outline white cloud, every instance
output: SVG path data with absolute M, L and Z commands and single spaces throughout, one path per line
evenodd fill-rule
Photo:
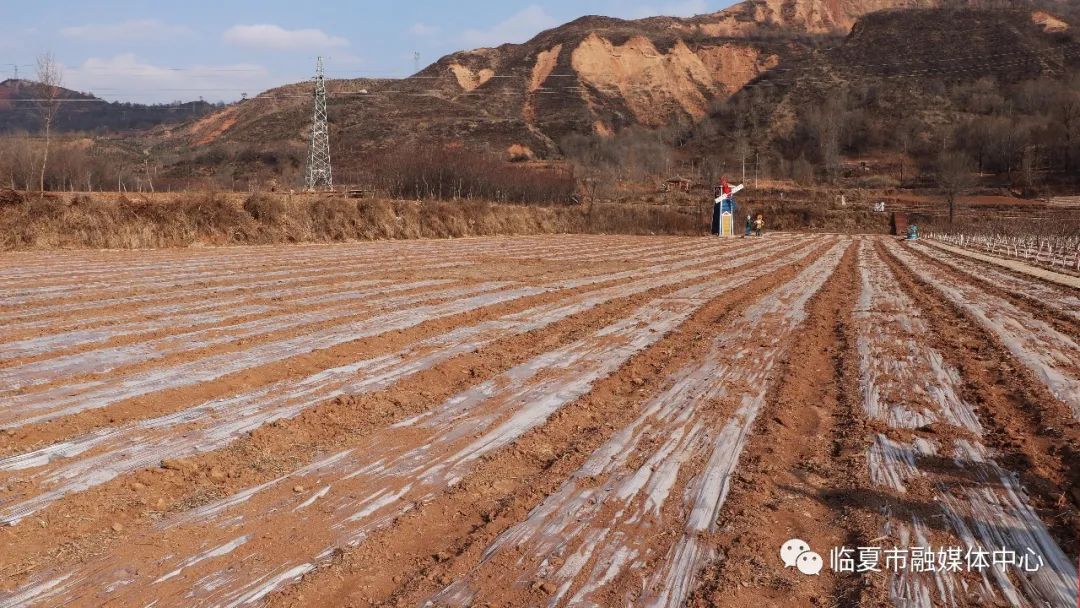
M 472 47 L 495 46 L 506 43 L 519 43 L 524 42 L 541 31 L 559 25 L 558 21 L 546 13 L 541 6 L 533 4 L 523 9 L 501 22 L 487 29 L 479 30 L 466 30 L 461 36 L 461 41 Z
M 188 27 L 168 24 L 158 19 L 142 19 L 140 20 L 131 20 L 110 24 L 93 24 L 65 27 L 60 30 L 61 36 L 88 42 L 105 42 L 158 41 L 186 36 L 192 33 Z
M 689 17 L 706 13 L 711 12 L 706 0 L 685 0 L 677 2 L 669 2 L 657 5 L 636 6 L 629 13 L 630 18 L 641 18 L 657 16 Z
M 277 25 L 267 24 L 256 24 L 252 25 L 237 25 L 225 31 L 223 35 L 223 41 L 236 46 L 283 51 L 294 50 L 321 50 L 346 47 L 351 43 L 344 38 L 328 34 L 318 29 L 309 29 L 287 30 Z
M 419 37 L 429 37 L 439 33 L 442 29 L 437 26 L 433 26 L 422 22 L 417 22 L 410 27 L 409 30 L 410 34 Z
M 163 67 L 141 61 L 133 54 L 127 53 L 108 58 L 90 58 L 77 67 L 66 67 L 64 85 L 69 88 L 92 93 L 109 101 L 128 101 L 144 103 L 158 103 L 204 99 L 211 102 L 237 100 L 243 92 L 252 96 L 288 80 L 272 76 L 264 66 L 250 64 L 191 66 L 181 68 Z

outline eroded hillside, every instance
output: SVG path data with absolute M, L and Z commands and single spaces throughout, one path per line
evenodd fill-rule
M 790 56 L 802 54 L 822 38 L 845 34 L 860 15 L 885 8 L 935 5 L 936 0 L 752 0 L 716 13 L 685 19 L 658 17 L 632 21 L 590 16 L 544 32 L 525 43 L 464 51 L 445 56 L 412 77 L 396 81 L 347 80 L 331 82 L 331 119 L 346 157 L 355 150 L 381 147 L 388 142 L 482 142 L 495 149 L 524 149 L 533 156 L 555 155 L 559 138 L 570 132 L 609 133 L 631 125 L 656 127 L 701 119 L 714 101 L 725 99 Z M 246 143 L 302 140 L 307 124 L 306 85 L 292 85 L 267 93 L 216 114 L 172 135 L 169 141 L 205 145 L 218 142 Z

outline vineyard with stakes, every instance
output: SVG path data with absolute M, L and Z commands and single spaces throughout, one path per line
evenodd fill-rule
M 1080 235 L 1039 236 L 1030 234 L 1021 234 L 965 232 L 957 232 L 931 232 L 928 236 L 933 239 L 960 247 L 1020 260 L 1054 269 L 1060 269 L 1080 274 Z
M 869 236 L 771 234 L 761 239 L 605 236 L 502 237 L 303 246 L 5 253 L 0 284 L 0 606 L 189 606 L 797 605 L 832 596 L 867 606 L 1075 606 L 1077 602 L 1077 460 L 1080 448 L 1080 291 L 932 244 Z M 785 566 L 776 552 L 790 538 L 806 539 L 827 563 L 834 548 L 880 545 L 1008 552 L 1016 561 L 998 568 L 844 573 L 835 562 L 814 577 Z M 955 241 L 981 251 L 983 240 Z

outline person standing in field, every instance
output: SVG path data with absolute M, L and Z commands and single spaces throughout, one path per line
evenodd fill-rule
M 745 231 L 743 237 L 744 238 L 751 236 L 754 227 L 754 223 L 752 215 L 748 213 L 745 224 Z
M 712 235 L 720 235 L 721 229 L 721 210 L 722 206 L 719 187 L 713 190 L 715 196 L 712 216 L 711 227 L 710 231 Z
M 754 226 L 756 233 L 756 237 L 762 237 L 765 223 L 764 219 L 762 214 L 759 214 L 754 222 Z

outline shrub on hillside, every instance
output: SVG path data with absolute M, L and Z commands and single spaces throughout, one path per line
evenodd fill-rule
M 283 222 L 287 214 L 288 209 L 286 202 L 279 197 L 260 193 L 256 193 L 248 197 L 245 201 L 243 205 L 244 210 L 261 223 L 269 225 L 277 225 Z
M 313 233 L 318 240 L 342 241 L 352 238 L 359 238 L 359 215 L 357 206 L 353 200 L 335 198 L 323 198 L 313 202 L 308 208 L 308 219 Z
M 570 202 L 576 184 L 572 173 L 552 168 L 531 166 L 525 163 L 509 163 L 496 157 L 462 149 L 434 148 L 396 151 L 372 160 L 370 168 L 375 178 L 377 188 L 396 198 L 419 200 L 466 200 L 483 199 L 499 203 L 548 204 L 564 204 Z
M 12 206 L 21 204 L 23 201 L 23 196 L 14 190 L 4 188 L 6 189 L 0 189 L 0 206 L 10 205 Z
M 34 195 L 27 196 L 24 203 L 27 214 L 31 217 L 36 218 L 56 218 L 63 214 L 67 207 L 66 203 L 57 196 L 47 194 L 42 196 Z
M 189 226 L 197 232 L 230 232 L 234 227 L 243 226 L 250 221 L 245 218 L 243 212 L 216 194 L 210 193 L 178 199 L 173 205 L 176 209 L 187 222 Z

